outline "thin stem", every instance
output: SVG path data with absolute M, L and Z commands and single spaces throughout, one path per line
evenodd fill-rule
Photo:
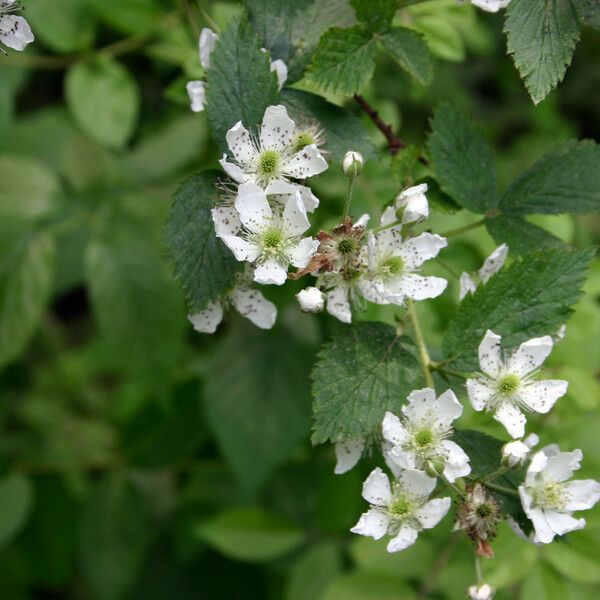
M 430 368 L 431 360 L 426 345 L 425 340 L 423 335 L 415 306 L 413 300 L 407 300 L 407 313 L 412 324 L 419 350 L 420 359 L 424 377 L 428 387 L 434 388 L 433 379 Z
M 475 222 L 446 232 L 441 234 L 442 237 L 453 237 L 472 230 L 477 228 L 485 224 L 486 220 L 485 218 Z
M 402 221 L 401 220 L 397 220 L 393 222 L 386 225 L 384 225 L 377 227 L 373 229 L 373 233 L 377 233 L 402 225 Z
M 510 467 L 505 467 L 503 466 L 498 469 L 482 479 L 482 482 L 486 483 L 495 479 L 510 470 Z
M 478 584 L 482 584 L 483 580 L 480 557 L 476 555 L 475 558 L 475 568 L 477 580 Z
M 356 179 L 356 175 L 351 177 L 350 176 L 346 201 L 345 203 L 342 221 L 345 221 L 348 216 L 350 208 L 353 193 L 354 185 Z
M 503 486 L 496 484 L 490 482 L 484 481 L 484 485 L 489 488 L 498 492 L 515 496 L 519 497 L 519 493 L 514 489 Z
M 457 486 L 453 483 L 448 480 L 445 475 L 441 474 L 440 476 L 446 485 L 452 489 L 460 498 L 464 498 L 465 496 L 465 492 L 463 491 Z
M 454 269 L 454 268 L 444 261 L 439 259 L 440 258 L 435 258 L 436 262 L 443 268 L 447 270 L 451 275 L 457 278 L 461 277 L 460 276 Z
M 432 368 L 437 371 L 463 379 L 469 379 L 469 375 L 465 373 L 444 367 L 438 366 L 433 365 Z

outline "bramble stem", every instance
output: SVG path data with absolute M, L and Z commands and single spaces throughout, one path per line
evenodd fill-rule
M 515 496 L 519 497 L 519 493 L 514 489 L 503 486 L 489 482 L 483 480 L 483 484 L 487 487 L 498 492 Z
M 486 483 L 487 482 L 497 478 L 509 470 L 511 468 L 502 466 L 498 469 L 489 475 L 484 478 L 483 478 L 482 482 Z
M 475 568 L 477 580 L 478 584 L 482 584 L 483 580 L 480 557 L 476 555 L 475 558 Z
M 342 222 L 344 222 L 348 216 L 350 208 L 353 193 L 354 185 L 356 178 L 355 174 L 354 176 L 350 177 L 346 201 L 345 203 L 343 217 Z
M 420 359 L 424 377 L 428 387 L 434 388 L 433 378 L 430 370 L 431 360 L 426 345 L 414 303 L 412 300 L 407 300 L 406 305 L 406 310 L 414 330 L 416 340 L 419 350 Z
M 485 218 L 475 222 L 449 231 L 441 234 L 439 234 L 443 237 L 453 237 L 472 230 L 477 228 L 485 224 L 486 220 Z

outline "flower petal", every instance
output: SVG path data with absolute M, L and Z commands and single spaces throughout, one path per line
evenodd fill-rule
M 254 233 L 258 233 L 266 229 L 272 216 L 272 211 L 268 202 L 266 194 L 259 186 L 253 183 L 248 183 L 239 185 L 237 195 L 235 201 L 235 207 L 238 211 L 241 222 L 248 230 Z
M 361 457 L 365 447 L 365 439 L 354 439 L 352 440 L 346 440 L 335 444 L 335 452 L 337 460 L 334 472 L 336 474 L 343 474 L 350 470 L 357 464 Z
M 568 514 L 550 509 L 544 509 L 544 515 L 548 524 L 552 531 L 558 535 L 563 535 L 570 532 L 584 528 L 586 524 L 586 520 L 582 518 L 577 519 Z
M 13 49 L 19 51 L 23 51 L 28 44 L 34 41 L 34 36 L 29 25 L 26 20 L 22 17 L 8 14 L 0 17 L 0 42 Z
M 218 39 L 218 35 L 209 28 L 203 28 L 199 38 L 199 49 L 200 63 L 204 69 L 208 69 L 210 66 L 210 56 L 212 53 Z
M 400 277 L 398 285 L 402 291 L 402 295 L 415 300 L 422 300 L 436 297 L 443 293 L 446 288 L 448 283 L 445 279 L 433 276 L 422 276 L 411 273 Z M 393 296 L 387 297 L 391 302 Z
M 440 250 L 447 246 L 447 240 L 437 234 L 423 233 L 418 236 L 407 240 L 403 243 L 399 249 L 399 253 L 404 260 L 406 266 L 411 269 L 419 267 L 426 261 L 437 256 Z
M 254 146 L 249 132 L 243 125 L 241 121 L 238 121 L 232 128 L 227 131 L 226 138 L 227 143 L 230 150 L 237 162 L 243 165 L 249 164 L 256 157 L 256 150 Z
M 559 398 L 566 394 L 568 385 L 568 381 L 558 380 L 543 380 L 523 386 L 519 393 L 521 399 L 527 406 L 530 410 L 544 414 L 549 412 Z
M 286 252 L 286 254 L 292 265 L 301 269 L 307 266 L 310 260 L 317 250 L 319 246 L 319 241 L 309 237 L 302 239 L 294 246 Z
M 444 451 L 445 462 L 444 473 L 445 477 L 451 482 L 454 482 L 457 478 L 467 476 L 471 471 L 470 461 L 469 457 L 459 445 L 450 440 L 444 440 L 441 444 Z
M 370 510 L 362 514 L 358 522 L 350 531 L 357 534 L 369 537 L 371 537 L 376 540 L 380 539 L 386 534 L 389 523 L 389 517 L 381 511 L 375 508 L 371 508 Z
M 580 468 L 580 462 L 583 457 L 582 451 L 578 449 L 570 452 L 560 452 L 549 457 L 547 464 L 543 472 L 544 478 L 556 482 L 562 482 L 571 478 L 574 472 Z
M 419 520 L 424 529 L 429 529 L 435 527 L 447 514 L 451 505 L 451 500 L 448 496 L 443 498 L 433 499 L 428 502 L 415 513 L 415 517 Z
M 481 411 L 485 409 L 492 397 L 496 392 L 493 386 L 486 383 L 478 379 L 467 379 L 466 386 L 470 403 L 476 411 Z
M 283 285 L 287 279 L 287 271 L 278 261 L 271 259 L 259 265 L 257 265 L 254 274 L 254 281 L 261 284 L 266 284 Z
M 417 530 L 409 525 L 403 524 L 395 537 L 391 539 L 387 546 L 387 551 L 390 553 L 401 551 L 409 547 L 414 544 L 418 536 Z
M 430 477 L 424 472 L 417 470 L 406 470 L 400 475 L 399 480 L 404 488 L 411 494 L 418 497 L 428 497 L 434 489 L 436 485 L 436 479 Z
M 478 274 L 482 282 L 485 283 L 496 273 L 501 269 L 505 262 L 508 254 L 508 247 L 506 244 L 502 244 L 485 260 L 483 266 L 479 269 Z
M 235 236 L 240 231 L 242 224 L 237 209 L 232 206 L 218 206 L 210 210 L 215 230 L 216 236 L 221 238 L 225 236 Z
M 384 439 L 385 439 L 395 445 L 402 445 L 408 438 L 408 433 L 399 418 L 388 410 L 385 414 L 382 424 L 382 431 Z
M 260 142 L 262 150 L 275 150 L 279 152 L 285 151 L 291 144 L 296 126 L 293 120 L 288 116 L 287 109 L 281 104 L 276 106 L 269 106 L 265 111 L 262 122 L 260 132 Z
M 492 330 L 487 330 L 485 335 L 480 344 L 478 350 L 478 354 L 480 366 L 483 372 L 494 378 L 498 376 L 500 369 L 502 365 L 501 360 L 501 336 L 497 335 Z
M 278 88 L 280 91 L 287 79 L 288 75 L 288 69 L 286 64 L 282 59 L 277 59 L 272 61 L 270 66 L 270 70 L 276 74 L 278 84 Z
M 377 506 L 383 507 L 388 506 L 392 499 L 390 483 L 388 476 L 379 468 L 377 468 L 372 471 L 363 484 L 362 493 L 363 498 L 371 504 Z
M 494 418 L 502 424 L 513 438 L 519 438 L 523 437 L 525 430 L 526 418 L 518 407 L 509 402 L 502 402 L 495 411 Z
M 188 319 L 192 324 L 195 330 L 202 333 L 214 333 L 223 318 L 223 308 L 221 302 L 217 302 L 215 303 L 209 303 L 205 309 L 193 315 L 189 315 Z
M 238 261 L 243 261 L 254 262 L 258 257 L 261 249 L 238 236 L 225 235 L 220 237 L 233 253 L 235 257 Z
M 527 516 L 532 522 L 535 532 L 534 541 L 541 543 L 551 543 L 555 536 L 554 532 L 551 528 L 542 509 L 533 507 L 533 499 L 532 497 L 524 486 L 520 486 L 518 491 L 524 511 Z
M 525 376 L 541 366 L 551 351 L 553 346 L 553 342 L 551 336 L 544 336 L 539 338 L 535 338 L 521 344 L 509 359 L 508 366 L 509 371 L 520 376 Z
M 232 179 L 238 183 L 243 183 L 248 181 L 248 177 L 238 165 L 227 160 L 227 156 L 225 153 L 222 158 L 219 161 L 219 162 L 224 170 Z
M 320 153 L 316 145 L 311 144 L 289 157 L 282 169 L 283 173 L 291 177 L 298 179 L 304 179 L 321 173 L 327 169 L 327 163 Z
M 459 281 L 460 288 L 459 295 L 459 300 L 461 301 L 465 298 L 468 293 L 473 293 L 476 291 L 477 287 L 475 283 L 468 273 L 462 271 Z
M 327 300 L 327 304 L 326 308 L 328 313 L 345 323 L 351 323 L 352 319 L 352 315 L 349 297 L 349 286 L 345 283 L 341 283 L 327 292 L 326 298 Z
M 585 510 L 590 509 L 600 500 L 600 482 L 593 480 L 577 480 L 564 484 L 564 488 L 568 495 L 568 500 L 564 508 L 569 511 Z
M 309 187 L 295 183 L 291 183 L 282 179 L 276 179 L 270 182 L 266 190 L 267 195 L 283 195 L 294 194 L 295 192 L 299 192 L 303 204 L 306 211 L 312 213 L 319 205 L 319 199 L 314 195 Z
M 230 296 L 233 305 L 240 314 L 250 320 L 253 324 L 262 329 L 271 329 L 275 322 L 277 315 L 277 309 L 275 305 L 264 297 L 259 291 L 242 286 L 238 286 L 232 291 Z
M 186 89 L 191 105 L 191 110 L 194 112 L 201 112 L 204 110 L 206 102 L 205 82 L 196 80 L 194 81 L 189 81 L 186 85 Z
M 286 203 L 283 214 L 284 227 L 289 236 L 295 236 L 300 235 L 310 228 L 310 224 L 299 192 L 296 191 L 293 195 L 291 195 Z

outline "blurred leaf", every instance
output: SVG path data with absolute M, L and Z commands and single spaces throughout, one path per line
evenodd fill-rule
M 512 348 L 531 338 L 553 333 L 561 324 L 565 323 L 572 312 L 571 308 L 581 296 L 581 289 L 590 262 L 594 255 L 594 250 L 563 251 L 551 249 L 537 251 L 503 269 L 462 301 L 457 312 L 448 325 L 444 335 L 443 346 L 445 356 L 452 359 L 453 368 L 466 371 L 478 369 L 477 349 L 487 329 L 491 329 L 503 338 L 502 342 L 503 348 Z
M 347 29 L 331 28 L 322 36 L 307 73 L 307 77 L 323 90 L 335 94 L 350 95 L 360 92 L 371 78 L 375 68 L 377 52 L 377 46 L 371 33 L 366 30 L 361 26 L 355 26 Z
M 510 251 L 520 256 L 524 256 L 536 250 L 546 248 L 559 247 L 563 246 L 563 242 L 548 231 L 519 217 L 500 215 L 493 218 L 486 218 L 486 227 L 488 231 L 498 245 L 505 243 L 509 246 Z
M 169 256 L 173 263 L 176 277 L 185 291 L 190 311 L 194 313 L 203 309 L 211 302 L 216 301 L 223 293 L 234 285 L 235 275 L 244 264 L 237 261 L 231 252 L 215 234 L 211 211 L 218 194 L 215 186 L 217 179 L 214 172 L 205 172 L 186 179 L 176 193 L 165 229 L 165 241 Z
M 10 475 L 0 480 L 0 545 L 3 545 L 11 541 L 14 536 L 18 533 L 25 524 L 30 514 L 33 502 L 33 490 L 29 480 L 20 475 Z
M 343 575 L 333 581 L 324 594 L 321 600 L 410 600 L 416 596 L 407 585 L 400 578 L 358 571 Z
M 383 32 L 389 29 L 393 17 L 398 9 L 398 4 L 397 0 L 350 0 L 356 14 L 358 20 L 374 31 Z
M 499 207 L 504 212 L 513 215 L 536 214 L 587 213 L 600 212 L 600 147 L 592 140 L 576 141 L 572 140 L 539 160 L 516 180 L 502 196 Z
M 433 67 L 431 55 L 427 45 L 422 35 L 415 31 L 404 27 L 395 27 L 382 34 L 379 39 L 384 47 L 398 63 L 398 64 L 421 84 L 426 85 L 431 80 Z
M 296 548 L 303 542 L 305 535 L 296 525 L 276 515 L 267 513 L 258 508 L 236 508 L 219 513 L 211 519 L 196 527 L 195 532 L 200 539 L 232 559 L 251 562 L 266 562 L 280 557 L 289 553 Z
M 97 55 L 93 60 L 78 62 L 68 70 L 65 83 L 66 100 L 73 118 L 84 132 L 101 144 L 111 148 L 122 148 L 134 133 L 140 105 L 140 95 L 136 80 L 131 75 L 127 69 L 113 59 Z
M 83 0 L 90 8 L 94 10 L 100 19 L 113 28 L 126 34 L 133 34 L 146 33 L 157 27 L 165 13 L 157 0 Z
M 595 559 L 569 546 L 568 543 L 554 543 L 544 547 L 544 552 L 543 556 L 546 561 L 564 577 L 573 581 L 586 584 L 600 584 L 600 566 Z M 594 558 L 597 555 L 593 553 Z
M 494 208 L 498 203 L 496 167 L 492 150 L 479 127 L 468 117 L 448 103 L 442 103 L 435 111 L 431 125 L 432 129 L 427 145 L 432 158 L 432 165 L 436 178 L 442 189 L 462 206 L 476 213 L 482 213 Z
M 465 45 L 460 33 L 453 22 L 442 12 L 438 13 L 411 15 L 411 27 L 424 35 L 431 53 L 443 60 L 455 62 L 460 62 L 464 60 L 466 52 Z M 410 6 L 408 10 L 416 8 Z
M 581 21 L 586 25 L 600 30 L 600 5 L 594 0 L 573 0 L 577 13 Z
M 512 54 L 516 65 L 535 104 L 539 103 L 563 78 L 571 59 L 580 34 L 576 14 L 570 1 L 557 2 L 553 0 L 512 0 L 506 11 L 505 31 L 507 35 L 507 53 Z
M 569 384 L 565 400 L 572 406 L 576 406 L 583 411 L 589 411 L 598 410 L 600 403 L 600 383 L 593 373 L 586 368 L 581 367 L 577 365 L 563 367 L 559 369 L 559 378 L 569 381 Z M 589 331 L 585 333 L 589 336 Z
M 285 461 L 309 431 L 309 390 L 308 367 L 309 356 L 306 350 L 285 332 L 277 329 L 271 332 L 264 332 L 237 318 L 231 325 L 209 364 L 204 399 L 207 418 L 221 449 L 241 484 L 249 494 L 255 493 L 278 465 Z
M 278 94 L 275 74 L 271 72 L 268 54 L 261 52 L 255 32 L 246 20 L 234 20 L 220 36 L 210 59 L 210 67 L 207 73 L 207 111 L 214 138 L 223 150 L 227 147 L 225 140 L 226 132 L 240 120 L 248 130 L 255 131 L 262 121 L 265 110 L 270 105 L 277 104 Z
M 294 564 L 292 568 L 284 600 L 314 600 L 320 598 L 323 592 L 332 579 L 342 570 L 342 562 L 340 554 L 340 550 L 336 544 L 331 542 L 322 542 L 307 550 Z
M 551 569 L 546 566 L 541 562 L 537 562 L 533 567 L 526 578 L 522 583 L 520 595 L 520 599 L 525 600 L 530 600 L 534 598 L 537 600 L 565 600 L 568 596 L 564 580 L 560 577 Z
M 397 336 L 395 329 L 383 323 L 369 322 L 360 322 L 344 328 L 329 342 L 324 345 L 318 355 L 318 361 L 313 372 L 313 415 L 314 419 L 313 443 L 336 442 L 343 439 L 367 437 L 379 426 L 386 411 L 397 412 L 410 392 L 422 386 L 422 374 L 417 357 L 414 343 L 408 336 Z

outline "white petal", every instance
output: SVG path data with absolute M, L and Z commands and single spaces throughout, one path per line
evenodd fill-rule
M 277 59 L 273 61 L 272 60 L 270 70 L 276 74 L 278 85 L 280 91 L 287 79 L 288 75 L 288 71 L 287 66 L 284 61 L 280 59 Z
M 532 433 L 523 440 L 523 441 L 527 446 L 530 450 L 536 446 L 539 442 L 539 437 L 536 433 Z
M 325 296 L 320 289 L 312 286 L 302 290 L 295 295 L 297 299 L 301 310 L 305 312 L 310 312 L 314 313 L 323 311 L 325 303 Z
M 370 219 L 370 215 L 366 213 L 364 213 L 364 214 L 360 216 L 354 224 L 353 226 L 354 228 L 359 227 L 366 227 Z
M 248 183 L 239 185 L 237 195 L 235 201 L 235 207 L 238 211 L 241 222 L 248 230 L 254 233 L 258 233 L 266 229 L 272 216 L 272 211 L 268 202 L 266 194 L 260 187 L 253 183 Z
M 491 385 L 489 385 L 477 379 L 468 379 L 466 382 L 466 386 L 470 403 L 476 411 L 481 411 L 485 409 L 492 397 L 496 392 L 495 388 Z
M 276 179 L 270 182 L 266 190 L 267 195 L 281 195 L 294 194 L 295 192 L 299 192 L 304 207 L 307 212 L 313 212 L 319 205 L 319 199 L 314 195 L 309 187 L 279 179 Z
M 478 351 L 479 361 L 482 371 L 492 377 L 497 377 L 501 367 L 501 336 L 497 335 L 492 330 L 487 330 L 485 335 L 479 346 Z
M 350 470 L 357 464 L 361 457 L 365 447 L 365 439 L 357 439 L 355 440 L 348 440 L 341 442 L 335 443 L 335 452 L 337 460 L 334 472 L 336 474 L 343 474 Z
M 323 172 L 327 169 L 327 163 L 315 145 L 311 144 L 291 156 L 286 162 L 282 170 L 284 174 L 297 179 L 304 179 Z
M 232 128 L 227 131 L 226 138 L 227 143 L 230 150 L 237 162 L 243 165 L 249 164 L 256 157 L 256 152 L 249 132 L 243 125 L 241 121 L 238 121 Z
M 434 390 L 430 388 L 425 388 L 421 390 L 414 390 L 408 397 L 409 404 L 404 406 L 402 410 L 405 415 L 412 421 L 418 422 L 423 421 L 430 423 L 434 423 L 444 428 L 451 426 L 453 421 L 462 415 L 463 408 L 452 390 L 448 390 L 441 395 L 436 399 Z
M 406 266 L 412 269 L 419 267 L 426 261 L 437 256 L 440 250 L 447 246 L 447 240 L 437 234 L 423 233 L 421 235 L 407 240 L 400 246 L 399 253 L 404 260 Z
M 288 148 L 292 141 L 295 128 L 295 123 L 288 115 L 286 108 L 282 105 L 270 106 L 266 109 L 261 126 L 260 135 L 261 150 L 274 150 L 282 152 Z
M 271 329 L 275 322 L 277 315 L 277 309 L 275 305 L 264 297 L 259 291 L 241 286 L 237 286 L 232 292 L 230 297 L 235 308 L 241 315 L 247 318 L 258 327 L 262 329 Z
M 404 468 L 400 466 L 395 458 L 390 454 L 392 450 L 391 444 L 384 442 L 382 445 L 382 453 L 387 467 L 391 471 L 395 478 L 398 478 Z M 414 468 L 414 464 L 413 466 L 409 468 Z
M 568 514 L 549 509 L 544 509 L 544 513 L 547 522 L 552 531 L 558 535 L 563 535 L 570 532 L 584 528 L 586 523 L 584 518 L 577 519 Z
M 560 452 L 548 458 L 548 462 L 543 472 L 544 478 L 556 482 L 562 482 L 571 478 L 574 472 L 580 468 L 580 462 L 583 456 L 581 450 L 575 450 L 571 452 Z
M 405 450 L 403 446 L 397 445 L 389 449 L 389 456 L 392 462 L 403 470 L 412 470 L 417 469 L 417 457 L 415 452 L 410 450 Z M 399 477 L 400 473 L 395 476 Z
M 22 17 L 8 14 L 0 17 L 0 41 L 7 46 L 18 51 L 24 50 L 26 46 L 34 40 L 34 36 L 29 25 L 26 20 Z
M 370 474 L 363 484 L 362 493 L 363 498 L 373 505 L 383 507 L 388 506 L 392 499 L 390 484 L 388 476 L 379 468 L 375 468 Z
M 238 183 L 243 183 L 247 181 L 248 177 L 238 165 L 232 163 L 227 160 L 227 156 L 225 153 L 219 161 L 222 167 L 225 171 L 232 179 Z
M 531 486 L 535 484 L 538 473 L 542 472 L 546 467 L 548 463 L 549 458 L 543 449 L 536 453 L 532 458 L 528 467 L 525 482 L 527 486 Z
M 397 535 L 391 539 L 387 546 L 387 551 L 390 553 L 401 551 L 414 544 L 418 536 L 418 533 L 416 529 L 405 524 L 400 527 Z
M 215 303 L 211 303 L 203 310 L 193 315 L 189 315 L 188 319 L 192 324 L 195 330 L 202 333 L 214 333 L 223 318 L 223 308 L 221 302 L 217 302 Z
M 211 210 L 212 219 L 214 224 L 216 236 L 221 238 L 225 236 L 235 236 L 240 230 L 242 225 L 237 208 L 230 206 L 217 206 Z
M 600 482 L 593 480 L 576 480 L 565 484 L 564 488 L 569 497 L 565 507 L 566 510 L 573 511 L 591 509 L 600 499 Z
M 550 543 L 556 535 L 549 525 L 543 510 L 538 508 L 533 508 L 533 499 L 524 486 L 519 486 L 519 493 L 522 505 L 525 513 L 532 522 L 535 532 L 534 541 L 542 543 Z
M 440 444 L 444 450 L 445 460 L 444 475 L 450 482 L 454 482 L 457 478 L 466 476 L 472 471 L 469 462 L 469 457 L 459 445 L 450 440 L 445 440 Z
M 351 323 L 352 317 L 351 308 L 349 300 L 349 289 L 348 285 L 344 283 L 341 283 L 327 293 L 327 312 L 341 321 L 345 323 Z
M 221 238 L 228 247 L 233 253 L 235 257 L 238 261 L 245 261 L 252 262 L 256 260 L 260 253 L 260 249 L 242 238 L 237 236 L 225 235 L 221 237 Z
M 487 283 L 490 278 L 501 269 L 505 262 L 508 254 L 508 247 L 506 244 L 502 244 L 485 260 L 483 265 L 478 272 L 479 277 L 483 283 Z
M 284 284 L 287 279 L 287 271 L 280 263 L 275 260 L 268 260 L 257 266 L 254 273 L 254 281 L 261 284 L 269 284 L 280 285 Z
M 376 508 L 372 508 L 367 512 L 362 514 L 358 522 L 350 531 L 357 534 L 369 537 L 371 537 L 376 540 L 380 539 L 386 534 L 389 523 L 389 517 L 384 513 Z
M 448 496 L 443 498 L 433 499 L 428 502 L 415 513 L 416 518 L 419 520 L 424 529 L 429 529 L 435 527 L 446 515 L 451 505 L 451 500 Z
M 434 298 L 443 293 L 447 286 L 447 280 L 433 276 L 422 276 L 411 273 L 401 276 L 399 285 L 404 295 L 414 300 L 420 300 Z M 392 297 L 389 297 L 390 301 L 392 301 Z
M 395 445 L 401 445 L 407 440 L 408 436 L 407 431 L 398 417 L 391 412 L 387 411 L 385 414 L 382 424 L 382 431 L 384 439 Z
M 480 8 L 485 11 L 494 13 L 499 11 L 501 9 L 507 7 L 511 0 L 471 0 L 472 4 Z
M 286 232 L 291 236 L 300 235 L 310 228 L 310 224 L 302 201 L 299 192 L 297 192 L 291 195 L 286 203 L 283 214 L 283 219 Z
M 467 272 L 463 272 L 460 277 L 459 283 L 460 287 L 459 296 L 459 300 L 461 301 L 465 298 L 468 293 L 472 293 L 476 292 L 477 286 Z
M 191 105 L 191 110 L 194 112 L 200 112 L 204 110 L 206 101 L 205 86 L 205 82 L 196 80 L 195 81 L 191 81 L 186 84 L 186 89 Z
M 404 207 L 404 211 L 402 221 L 403 224 L 408 224 L 423 221 L 429 216 L 429 208 L 427 199 L 425 195 L 428 188 L 427 184 L 421 184 L 409 188 L 405 190 L 397 197 L 395 205 L 397 209 Z
M 298 268 L 303 268 L 307 266 L 312 256 L 314 255 L 318 248 L 319 244 L 318 240 L 309 237 L 302 239 L 294 246 L 286 252 L 286 254 L 292 265 Z
M 509 402 L 503 402 L 498 407 L 494 415 L 494 419 L 500 422 L 506 429 L 513 438 L 519 438 L 523 437 L 525 430 L 526 419 L 525 417 L 518 407 Z
M 551 336 L 545 336 L 540 338 L 535 338 L 521 344 L 517 350 L 512 355 L 509 361 L 508 368 L 510 371 L 518 375 L 523 376 L 533 371 L 541 366 L 546 358 L 550 353 L 553 346 L 553 342 Z
M 396 214 L 396 209 L 392 206 L 388 206 L 381 215 L 380 220 L 380 226 L 386 226 L 390 225 L 398 220 Z
M 200 63 L 204 69 L 208 69 L 210 66 L 210 57 L 218 39 L 218 35 L 209 28 L 203 28 L 200 35 L 199 42 L 199 47 Z
M 519 393 L 521 400 L 533 411 L 544 414 L 548 412 L 560 397 L 564 396 L 567 391 L 568 382 L 561 380 L 544 380 L 535 382 L 523 386 Z
M 530 449 L 526 444 L 518 440 L 513 441 L 504 445 L 502 451 L 503 460 L 507 461 L 509 467 L 513 467 L 519 464 L 523 464 L 529 455 Z
M 406 470 L 401 475 L 399 479 L 404 489 L 413 495 L 421 497 L 425 497 L 429 496 L 436 486 L 436 479 L 430 477 L 424 472 L 417 470 Z

